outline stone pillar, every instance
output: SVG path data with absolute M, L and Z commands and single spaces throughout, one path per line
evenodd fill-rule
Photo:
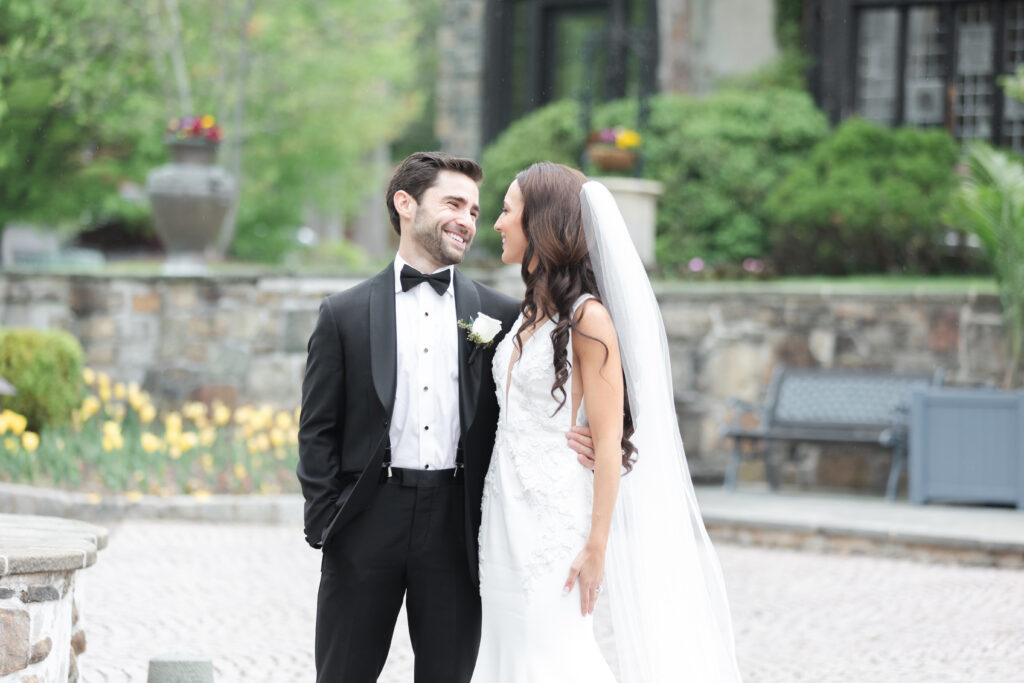
M 482 84 L 484 65 L 485 26 L 484 21 L 486 0 L 444 0 L 438 37 L 439 67 L 437 90 L 437 134 L 443 150 L 455 155 L 478 159 L 481 149 L 483 102 Z
M 85 651 L 85 634 L 81 627 L 75 589 L 78 572 L 95 563 L 98 550 L 106 546 L 108 534 L 105 529 L 78 521 L 36 516 L 0 515 L 0 655 L 0 683 L 53 683 L 78 681 L 77 657 Z

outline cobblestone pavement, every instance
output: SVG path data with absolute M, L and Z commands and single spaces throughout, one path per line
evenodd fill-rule
M 1018 570 L 931 565 L 873 557 L 853 557 L 720 545 L 719 552 L 729 589 L 741 668 L 746 681 L 853 681 L 999 682 L 1024 681 L 1024 572 Z M 319 566 L 318 555 L 303 543 L 299 529 L 289 527 L 134 521 L 113 528 L 108 548 L 100 553 L 97 565 L 85 572 L 80 587 L 88 648 L 79 661 L 84 682 L 145 681 L 148 658 L 166 653 L 192 653 L 213 657 L 218 683 L 240 681 L 311 682 L 314 611 Z M 412 656 L 402 616 L 382 682 L 411 683 Z M 605 648 L 611 647 L 611 634 L 599 619 L 599 638 Z M 680 680 L 686 680 L 685 662 L 680 662 Z

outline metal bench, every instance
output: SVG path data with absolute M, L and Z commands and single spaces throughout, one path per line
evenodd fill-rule
M 780 441 L 789 443 L 790 457 L 794 456 L 797 444 L 803 442 L 864 444 L 881 446 L 893 452 L 886 492 L 888 500 L 894 499 L 907 454 L 907 416 L 913 390 L 941 384 L 944 373 L 896 375 L 882 372 L 800 368 L 788 368 L 780 364 L 774 369 L 757 427 L 747 427 L 740 423 L 743 415 L 758 414 L 754 404 L 733 399 L 731 403 L 737 410 L 736 418 L 720 430 L 721 436 L 733 439 L 733 450 L 723 485 L 734 489 L 746 442 L 759 446 L 751 455 L 763 459 L 767 480 L 773 490 L 778 489 L 778 480 L 770 444 Z

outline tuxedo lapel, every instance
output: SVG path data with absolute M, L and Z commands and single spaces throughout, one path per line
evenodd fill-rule
M 394 268 L 393 263 L 371 281 L 369 304 L 369 340 L 373 385 L 382 406 L 390 419 L 395 399 L 397 366 L 397 345 Z
M 483 360 L 481 353 L 473 353 L 474 345 L 468 340 L 468 332 L 459 328 L 459 400 L 461 432 L 463 436 L 467 434 L 475 416 L 480 385 Z M 457 270 L 453 268 L 457 320 L 468 322 L 480 313 L 480 299 L 475 285 L 471 279 L 463 275 Z

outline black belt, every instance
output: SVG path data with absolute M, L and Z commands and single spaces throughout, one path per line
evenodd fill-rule
M 436 470 L 426 469 L 418 469 L 391 467 L 384 467 L 381 471 L 381 481 L 392 481 L 400 486 L 411 487 L 420 487 L 424 488 L 445 486 L 461 482 L 464 476 L 462 467 Z

